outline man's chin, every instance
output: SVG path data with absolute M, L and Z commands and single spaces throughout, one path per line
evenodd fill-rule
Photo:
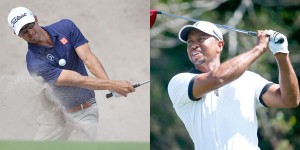
M 202 65 L 207 61 L 204 59 L 200 59 L 202 60 L 197 60 L 193 62 L 193 64 L 198 66 Z

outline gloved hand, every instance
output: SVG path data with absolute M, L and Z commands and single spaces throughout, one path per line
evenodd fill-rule
M 268 30 L 267 34 L 270 36 L 270 40 L 269 41 L 268 46 L 275 56 L 276 53 L 287 53 L 285 54 L 289 53 L 288 48 L 288 42 L 286 36 L 278 32 L 272 30 Z M 285 40 L 281 43 L 280 41 L 283 41 L 279 39 L 281 39 Z
M 117 93 L 118 92 L 113 91 L 109 91 L 113 94 L 113 97 L 117 98 L 122 97 L 122 95 Z

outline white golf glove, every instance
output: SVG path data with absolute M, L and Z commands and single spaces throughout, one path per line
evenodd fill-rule
M 288 42 L 286 36 L 278 32 L 272 30 L 268 30 L 268 33 L 266 34 L 270 35 L 270 39 L 268 45 L 269 48 L 272 52 L 274 56 L 277 53 L 284 53 L 288 54 L 289 53 L 288 48 Z M 280 41 L 282 41 L 282 39 L 285 40 L 281 43 Z
M 118 92 L 112 91 L 110 92 L 114 95 L 112 96 L 116 98 L 122 97 L 122 95 L 117 93 Z

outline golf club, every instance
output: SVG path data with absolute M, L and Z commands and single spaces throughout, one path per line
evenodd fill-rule
M 151 15 L 150 17 L 150 21 L 151 25 L 150 28 L 152 27 L 155 21 L 157 13 L 158 14 L 160 14 L 172 17 L 179 18 L 189 21 L 194 22 L 196 22 L 201 21 L 196 19 L 186 17 L 173 14 L 161 11 L 155 10 L 150 10 Z M 214 24 L 215 25 L 219 28 L 222 28 L 228 30 L 237 32 L 247 34 L 253 36 L 257 36 L 257 33 L 252 31 L 250 31 L 239 29 L 227 26 L 226 25 Z M 284 41 L 283 37 L 282 39 L 280 39 L 275 43 L 283 43 Z M 151 20 L 152 15 L 153 17 Z
M 150 82 L 150 80 L 140 83 L 134 84 L 133 87 L 135 88 Z M 113 93 L 111 92 L 107 94 L 106 93 L 106 98 L 109 98 L 113 96 Z

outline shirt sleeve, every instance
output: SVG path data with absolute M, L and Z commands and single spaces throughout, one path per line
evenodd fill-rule
M 266 91 L 273 83 L 265 79 L 259 75 L 255 73 L 252 72 L 251 77 L 252 75 L 251 80 L 254 85 L 255 91 L 255 98 L 257 106 L 262 107 L 266 107 L 266 106 L 263 101 L 261 97 Z
M 74 49 L 75 49 L 80 46 L 88 42 L 88 41 L 81 32 L 79 28 L 70 20 L 66 19 L 62 20 L 67 27 L 69 32 L 69 37 L 71 41 L 70 41 L 74 47 Z
M 185 73 L 182 73 L 175 75 L 170 81 L 168 85 L 168 93 L 171 100 L 175 109 L 183 109 L 184 106 L 190 102 L 193 102 L 189 97 L 188 91 L 190 82 L 197 74 Z
M 44 63 L 41 61 L 35 61 L 35 63 L 27 63 L 27 68 L 31 76 L 35 76 L 42 77 L 44 81 L 51 85 L 54 85 L 60 74 L 62 70 L 61 68 L 56 67 L 49 65 L 51 64 Z

